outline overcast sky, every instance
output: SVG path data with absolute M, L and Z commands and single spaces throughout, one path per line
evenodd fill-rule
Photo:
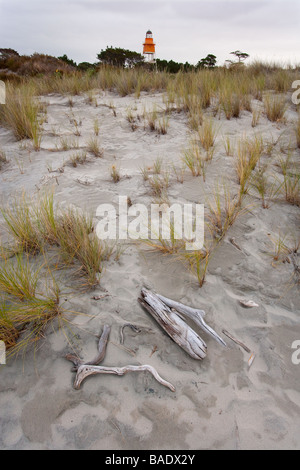
M 216 54 L 220 66 L 227 59 L 232 58 L 229 53 L 238 49 L 251 55 L 249 60 L 258 59 L 294 63 L 300 63 L 300 0 L 146 0 L 0 0 L 0 48 L 13 48 L 21 54 L 30 54 L 37 52 L 58 56 L 65 54 L 77 62 L 86 61 L 95 62 L 99 52 L 107 46 L 120 47 L 142 53 L 142 44 L 147 30 L 151 28 L 156 44 L 156 54 L 157 58 L 195 64 L 209 53 Z

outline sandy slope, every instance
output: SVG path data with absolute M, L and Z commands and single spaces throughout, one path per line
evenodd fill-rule
M 288 263 L 272 264 L 269 234 L 287 231 L 299 234 L 299 208 L 287 204 L 283 199 L 262 210 L 259 200 L 254 196 L 249 199 L 250 211 L 236 221 L 212 258 L 204 286 L 200 290 L 194 277 L 172 258 L 155 253 L 147 253 L 130 243 L 118 262 L 112 259 L 106 264 L 99 287 L 94 292 L 82 293 L 72 283 L 71 277 L 61 273 L 64 308 L 87 314 L 73 315 L 74 347 L 85 358 L 94 356 L 97 336 L 105 322 L 113 327 L 104 365 L 150 364 L 177 388 L 175 394 L 158 384 L 148 373 L 128 374 L 124 377 L 97 376 L 87 379 L 78 392 L 72 388 L 74 374 L 64 356 L 71 349 L 63 333 L 50 330 L 37 353 L 18 358 L 0 369 L 0 447 L 7 449 L 249 449 L 277 448 L 296 449 L 300 444 L 300 366 L 292 363 L 292 342 L 300 338 L 299 316 L 300 312 L 299 286 L 294 283 L 293 266 Z M 153 102 L 162 105 L 162 95 L 142 94 L 140 99 L 107 94 L 97 94 L 98 106 L 88 104 L 85 96 L 74 97 L 74 107 L 70 108 L 66 97 L 51 95 L 42 99 L 48 104 L 41 151 L 33 152 L 29 144 L 20 145 L 7 130 L 0 128 L 0 144 L 10 161 L 0 173 L 1 204 L 23 189 L 32 195 L 46 187 L 55 186 L 55 201 L 63 205 L 73 204 L 94 214 L 98 205 L 104 202 L 118 204 L 118 194 L 129 196 L 133 203 L 151 203 L 151 194 L 140 173 L 140 166 L 150 165 L 159 155 L 167 162 L 180 166 L 181 152 L 188 145 L 190 133 L 184 113 L 171 113 L 167 135 L 158 136 L 143 127 L 143 121 L 137 121 L 138 128 L 133 132 L 126 118 L 128 106 L 141 115 L 146 104 L 150 110 Z M 143 284 L 162 294 L 192 306 L 198 306 L 206 311 L 206 321 L 221 335 L 224 327 L 257 354 L 250 370 L 247 363 L 249 354 L 225 336 L 227 349 L 202 333 L 209 351 L 202 363 L 193 360 L 165 335 L 136 301 Z M 264 141 L 274 141 L 282 134 L 277 152 L 292 139 L 291 123 L 297 115 L 290 105 L 286 123 L 272 124 L 263 116 L 255 130 L 251 126 L 251 114 L 244 111 L 238 120 L 215 119 L 219 130 L 215 154 L 207 169 L 207 181 L 192 177 L 187 171 L 182 185 L 172 175 L 169 191 L 170 201 L 205 203 L 219 177 L 226 176 L 234 194 L 238 191 L 232 158 L 225 155 L 222 137 L 228 135 L 235 139 L 244 135 L 262 134 Z M 64 164 L 76 150 L 52 152 L 62 135 L 77 140 L 80 147 L 84 147 L 93 130 L 94 117 L 99 119 L 100 129 L 99 140 L 104 150 L 103 158 L 89 157 L 86 163 L 75 168 Z M 151 328 L 138 334 L 126 328 L 124 347 L 120 343 L 120 327 L 127 322 Z M 121 181 L 114 185 L 109 171 L 112 164 L 120 165 Z M 238 301 L 242 298 L 253 299 L 260 306 L 252 309 L 243 308 Z M 74 136 L 73 118 L 82 122 L 79 136 Z M 97 301 L 91 298 L 106 291 L 110 295 Z M 230 243 L 231 236 L 235 238 L 240 250 Z

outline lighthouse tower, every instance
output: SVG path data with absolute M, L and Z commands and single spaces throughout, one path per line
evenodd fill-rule
M 149 29 L 146 34 L 145 42 L 143 44 L 143 53 L 148 63 L 155 63 L 155 44 L 153 41 L 153 36 L 151 31 Z

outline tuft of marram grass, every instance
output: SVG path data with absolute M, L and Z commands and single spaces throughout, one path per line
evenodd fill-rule
M 99 141 L 96 136 L 90 138 L 87 144 L 87 151 L 92 154 L 96 157 L 99 158 L 103 157 L 103 150 L 100 145 Z
M 33 299 L 36 294 L 36 289 L 39 278 L 39 273 L 40 269 L 34 269 L 29 261 L 28 255 L 17 254 L 14 260 L 8 259 L 1 263 L 0 272 L 0 290 L 5 294 L 12 296 L 19 301 L 23 301 Z
M 204 247 L 203 249 L 199 250 L 182 252 L 180 259 L 186 264 L 187 263 L 188 270 L 195 276 L 197 277 L 198 283 L 200 288 L 203 287 L 205 280 L 209 262 L 212 254 L 213 248 L 207 249 Z
M 285 200 L 289 203 L 293 205 L 300 206 L 300 175 L 299 171 L 296 166 L 291 160 L 292 154 L 289 152 L 286 157 L 279 157 L 278 166 L 280 167 L 283 177 L 283 182 L 281 188 L 284 194 Z
M 32 200 L 31 202 L 24 192 L 20 200 L 15 199 L 13 202 L 5 207 L 1 208 L 1 212 L 6 224 L 6 229 L 16 242 L 16 251 L 24 251 L 28 253 L 35 254 L 41 251 L 42 247 L 42 242 L 40 234 L 35 222 L 34 212 L 32 206 Z
M 41 272 L 43 265 L 38 265 L 32 261 L 28 255 L 22 254 L 18 254 L 15 259 L 6 259 L 0 263 L 0 282 L 2 294 L 2 300 L 0 304 L 0 338 L 5 344 L 9 357 L 27 349 L 33 343 L 35 344 L 43 335 L 46 327 L 51 321 L 60 316 L 62 312 L 59 303 L 59 289 L 51 272 L 51 287 L 46 286 L 44 282 L 42 292 L 38 286 L 41 282 Z
M 267 93 L 264 97 L 263 101 L 266 114 L 268 119 L 272 122 L 282 121 L 283 118 L 286 111 L 286 108 L 285 97 L 279 94 L 273 94 Z
M 199 127 L 198 132 L 199 139 L 203 148 L 208 152 L 214 146 L 217 133 L 212 119 L 206 119 L 208 118 L 204 119 L 202 125 Z
M 235 162 L 235 166 L 240 186 L 240 197 L 246 194 L 248 190 L 249 186 L 249 180 L 252 172 L 260 160 L 262 154 L 264 149 L 262 139 L 256 136 L 251 140 L 246 138 L 239 140 L 237 148 L 237 153 Z
M 14 134 L 17 140 L 27 139 L 31 139 L 35 150 L 39 150 L 42 136 L 42 128 L 40 120 L 40 114 L 43 108 L 35 95 L 36 94 L 36 90 L 34 86 L 30 84 L 25 84 L 15 87 L 13 84 L 7 83 L 6 88 L 6 104 L 0 109 L 0 123 L 4 126 L 10 128 Z
M 14 252 L 24 252 L 34 255 L 45 250 L 48 245 L 56 245 L 63 264 L 69 265 L 77 261 L 79 262 L 79 269 L 87 278 L 87 285 L 91 287 L 99 282 L 99 273 L 101 273 L 102 263 L 106 256 L 104 245 L 100 239 L 95 235 L 92 217 L 74 209 L 69 208 L 62 210 L 58 208 L 54 208 L 53 194 L 45 194 L 34 204 L 30 203 L 28 198 L 24 195 L 21 200 L 11 208 L 2 209 L 2 213 L 9 232 L 13 236 L 17 243 Z
M 76 152 L 70 156 L 69 162 L 73 167 L 77 167 L 79 164 L 81 165 L 85 163 L 87 158 L 87 152 L 83 150 L 84 151 Z
M 153 233 L 153 227 L 151 227 L 151 234 L 152 238 L 146 239 L 141 239 L 141 243 L 146 246 L 152 251 L 158 251 L 164 254 L 172 254 L 177 253 L 184 249 L 185 241 L 181 238 L 180 238 L 176 232 L 176 228 L 173 222 L 169 221 L 168 226 L 163 228 L 166 233 L 162 234 L 162 230 L 159 230 L 159 233 Z
M 99 272 L 101 274 L 103 257 L 103 245 L 100 239 L 95 236 L 92 218 L 85 214 L 73 209 L 68 209 L 59 216 L 57 221 L 58 233 L 58 241 L 61 258 L 65 264 L 71 264 L 76 260 L 80 262 L 79 271 L 87 276 L 87 284 L 90 288 L 99 282 Z
M 183 152 L 182 161 L 188 168 L 191 172 L 194 177 L 202 175 L 204 182 L 205 180 L 205 165 L 206 157 L 204 157 L 201 151 L 199 144 L 193 139 L 189 148 Z
M 267 166 L 261 166 L 261 167 L 252 172 L 250 183 L 253 188 L 259 193 L 262 202 L 262 206 L 264 209 L 269 208 L 271 202 L 276 196 L 280 190 L 283 184 L 277 182 L 277 180 L 273 177 L 271 183 L 271 177 L 267 176 L 266 172 Z
M 213 199 L 207 202 L 208 213 L 207 218 L 207 225 L 213 239 L 220 241 L 225 235 L 230 227 L 232 226 L 235 221 L 243 212 L 240 199 L 231 195 L 228 188 L 224 183 L 222 190 L 217 183 L 213 193 Z

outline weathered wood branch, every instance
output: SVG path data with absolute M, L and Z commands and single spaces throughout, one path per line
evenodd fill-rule
M 203 359 L 206 355 L 207 346 L 198 334 L 188 325 L 167 305 L 159 298 L 159 296 L 144 288 L 141 291 L 141 297 L 138 298 L 139 303 L 150 313 L 159 324 L 174 341 L 192 357 L 195 359 Z
M 149 365 L 138 365 L 140 366 L 129 365 L 122 367 L 117 367 L 99 366 L 98 364 L 104 359 L 106 352 L 106 348 L 111 328 L 110 326 L 104 324 L 103 330 L 98 343 L 98 353 L 95 358 L 87 362 L 72 354 L 68 354 L 64 357 L 74 363 L 74 370 L 76 371 L 76 375 L 74 383 L 74 388 L 79 389 L 82 382 L 87 376 L 98 374 L 110 374 L 123 375 L 131 371 L 147 371 L 151 373 L 158 382 L 167 387 L 174 392 L 175 388 L 172 384 L 163 379 L 153 367 Z
M 106 348 L 111 328 L 109 325 L 104 325 L 102 333 L 99 340 L 98 347 L 98 353 L 95 358 L 89 361 L 87 361 L 83 360 L 76 356 L 71 354 L 66 354 L 66 358 L 74 363 L 75 369 L 76 370 L 82 365 L 86 364 L 91 365 L 97 365 L 102 362 L 105 356 L 106 352 Z
M 159 294 L 156 295 L 167 305 L 171 308 L 173 308 L 182 314 L 194 321 L 195 325 L 196 324 L 212 337 L 219 343 L 224 346 L 226 346 L 225 341 L 204 321 L 203 317 L 206 313 L 202 310 L 193 308 L 163 296 Z
M 149 365 L 141 365 L 139 366 L 129 365 L 122 367 L 111 367 L 99 366 L 83 365 L 85 364 L 79 366 L 76 376 L 74 384 L 74 389 L 79 389 L 82 382 L 85 378 L 91 375 L 100 374 L 115 374 L 120 376 L 125 374 L 129 372 L 143 371 L 147 371 L 151 373 L 157 381 L 168 388 L 174 392 L 175 388 L 172 384 L 163 379 L 153 367 Z
M 224 329 L 221 331 L 227 336 L 234 342 L 236 343 L 243 348 L 246 352 L 251 353 L 251 351 L 247 346 L 232 335 L 226 330 Z

